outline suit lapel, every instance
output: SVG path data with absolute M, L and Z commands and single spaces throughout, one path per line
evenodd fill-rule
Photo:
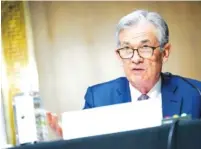
M 162 90 L 161 88 L 162 96 L 162 105 L 163 117 L 170 117 L 176 114 L 179 115 L 181 114 L 182 102 L 182 97 L 177 94 L 177 92 L 178 86 L 173 83 L 171 75 L 163 74 L 162 75 Z
M 130 92 L 129 83 L 127 79 L 125 78 L 120 78 L 122 79 L 118 86 L 116 90 L 117 96 L 117 98 L 116 101 L 117 99 L 119 103 L 124 103 L 129 102 L 131 101 L 131 97 Z

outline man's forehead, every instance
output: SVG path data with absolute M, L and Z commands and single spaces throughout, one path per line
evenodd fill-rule
M 121 43 L 124 44 L 130 44 L 135 42 L 146 43 L 151 43 L 155 41 L 155 36 L 151 34 L 153 33 L 144 32 L 141 32 L 141 33 L 126 35 L 124 34 L 122 37 L 120 34 L 120 39 L 119 37 Z
M 133 33 L 128 31 L 128 34 L 122 34 L 125 38 L 136 39 L 148 38 L 149 37 L 151 33 L 149 32 L 143 32 L 135 33 L 131 34 Z

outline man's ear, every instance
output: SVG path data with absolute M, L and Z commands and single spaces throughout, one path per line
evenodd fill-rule
M 165 44 L 165 45 L 163 49 L 162 60 L 163 58 L 163 63 L 167 62 L 168 59 L 171 51 L 171 45 L 172 44 L 169 43 Z

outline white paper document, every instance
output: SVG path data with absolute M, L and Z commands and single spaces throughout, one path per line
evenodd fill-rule
M 119 104 L 108 106 L 101 107 L 90 109 L 82 110 L 78 111 L 66 112 L 62 114 L 62 123 L 63 135 L 63 139 L 67 140 L 72 139 L 85 137 L 98 135 L 105 134 L 120 132 L 125 131 L 140 129 L 158 126 L 162 125 L 161 124 L 162 116 L 162 109 L 157 108 L 160 106 L 156 100 L 147 100 L 145 101 L 141 101 L 139 102 Z

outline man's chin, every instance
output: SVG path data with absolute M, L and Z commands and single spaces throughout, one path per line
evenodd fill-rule
M 138 75 L 133 76 L 131 79 L 130 79 L 132 83 L 140 85 L 141 84 L 146 84 L 148 80 L 144 78 L 145 77 Z
M 132 80 L 136 80 L 137 82 L 137 80 L 142 81 L 144 80 L 144 77 L 141 75 L 134 75 L 136 76 L 132 76 Z

